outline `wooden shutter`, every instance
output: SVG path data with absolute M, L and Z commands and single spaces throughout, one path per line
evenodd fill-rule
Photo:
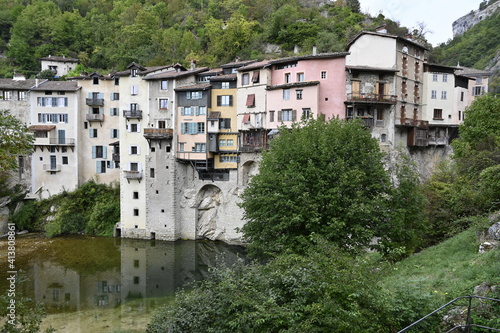
M 282 112 L 284 111 L 280 110 L 278 112 L 278 120 L 277 118 L 278 122 L 280 122 L 282 121 Z

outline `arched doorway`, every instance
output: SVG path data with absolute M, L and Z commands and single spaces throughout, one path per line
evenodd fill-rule
M 248 183 L 253 176 L 257 174 L 258 174 L 258 165 L 256 162 L 252 161 L 248 161 L 243 164 L 242 175 L 242 185 L 244 186 L 248 185 Z

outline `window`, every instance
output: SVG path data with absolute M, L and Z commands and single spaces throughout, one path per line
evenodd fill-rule
M 200 91 L 194 91 L 192 92 L 186 92 L 186 99 L 193 99 L 191 100 L 201 99 L 202 97 L 202 92 Z
M 250 77 L 249 73 L 244 73 L 242 76 L 242 85 L 249 85 L 249 80 L 250 82 L 249 75 Z
M 155 169 L 154 168 L 150 168 L 150 178 L 155 178 Z
M 442 100 L 446 100 L 447 98 L 447 92 L 446 91 L 442 91 L 441 94 L 441 98 Z
M 433 114 L 433 119 L 443 119 L 442 116 L 442 109 L 434 109 Z
M 198 122 L 197 125 L 197 132 L 198 134 L 202 134 L 205 133 L 205 123 L 203 122 Z
M 68 123 L 68 114 L 50 113 L 38 113 L 38 122 L 41 123 Z
M 139 199 L 139 192 L 135 191 L 133 193 L 133 199 Z
M 195 148 L 194 148 L 195 150 L 193 151 L 198 152 L 205 152 L 206 150 L 206 144 L 204 143 L 195 143 Z
M 132 77 L 136 77 L 137 75 L 137 69 L 132 69 L 131 71 L 131 75 Z
M 118 116 L 119 114 L 119 108 L 110 108 L 110 115 L 113 116 Z
M 99 78 L 97 77 L 93 77 L 93 84 L 95 85 L 99 85 Z
M 255 107 L 255 94 L 249 94 L 248 96 L 247 94 L 247 98 L 246 105 L 248 107 Z
M 161 82 L 160 89 L 163 90 L 168 90 L 168 80 L 161 80 Z
M 197 107 L 196 111 L 196 115 L 206 115 L 206 106 L 201 106 Z
M 131 88 L 131 95 L 137 95 L 138 93 L 138 86 L 136 85 L 132 85 Z
M 140 153 L 140 147 L 136 146 L 137 145 L 133 145 L 129 147 L 129 154 L 132 155 L 139 155 Z
M 473 87 L 473 96 L 477 96 L 482 95 L 484 91 L 484 87 L 480 86 L 475 86 L 477 87 Z
M 437 92 L 436 90 L 432 90 L 431 93 L 431 99 L 436 99 L 437 97 Z
M 227 139 L 227 145 L 228 147 L 232 147 L 234 144 L 234 140 L 232 139 Z
M 129 126 L 130 132 L 134 132 L 136 133 L 140 131 L 140 125 L 138 124 L 130 124 Z
M 305 79 L 304 74 L 305 73 L 297 73 L 297 82 L 304 82 Z
M 325 71 L 321 71 L 321 79 L 326 79 L 327 77 L 327 72 Z
M 98 136 L 98 130 L 96 129 L 89 129 L 89 137 L 92 138 L 97 138 Z
M 296 90 L 296 98 L 297 100 L 301 100 L 302 99 L 302 95 L 303 91 L 301 90 Z
M 179 150 L 180 152 L 184 152 L 185 150 L 185 143 L 179 143 Z
M 92 146 L 92 158 L 106 158 L 107 152 L 106 147 L 104 146 Z
M 295 110 L 288 109 L 286 110 L 282 110 L 278 112 L 278 121 L 295 121 Z
M 218 96 L 217 97 L 217 106 L 232 106 L 233 100 L 233 96 L 231 95 L 220 95 Z
M 254 73 L 253 71 L 252 82 L 253 83 L 259 83 L 260 77 L 260 73 L 259 71 L 255 71 Z
M 447 74 L 443 74 L 442 78 L 442 82 L 447 82 Z
M 229 118 L 221 118 L 219 124 L 219 129 L 230 129 L 231 127 L 231 119 Z
M 133 211 L 133 215 L 135 216 L 139 216 L 139 209 L 134 209 Z M 136 277 L 134 277 L 134 283 L 136 283 L 135 280 L 137 278 L 137 282 L 138 281 L 138 277 Z
M 131 162 L 129 165 L 129 171 L 139 171 L 139 163 L 135 162 Z
M 114 85 L 119 85 L 119 78 L 114 78 Z
M 228 82 L 222 82 L 221 85 L 221 89 L 229 89 L 230 87 L 230 83 Z
M 67 107 L 68 105 L 68 98 L 66 97 L 37 97 L 37 106 L 42 107 Z
M 114 92 L 116 93 L 111 93 L 110 96 L 110 100 L 115 101 L 115 100 L 119 100 L 119 93 Z
M 269 120 L 270 122 L 274 122 L 274 119 L 275 111 L 269 111 Z
M 100 174 L 101 173 L 106 173 L 106 161 L 96 161 L 96 173 Z
M 159 108 L 165 110 L 167 110 L 168 109 L 169 101 L 168 99 L 159 99 Z
M 67 165 L 68 163 L 68 156 L 62 156 L 62 163 L 63 165 Z
M 302 119 L 307 119 L 312 118 L 312 116 L 311 109 L 309 108 L 303 108 L 302 111 Z
M 226 147 L 227 143 L 225 139 L 220 139 L 219 142 L 219 147 Z
M 291 81 L 291 74 L 289 73 L 285 73 L 284 76 L 284 82 L 286 83 L 290 83 Z
M 181 107 L 181 116 L 190 116 L 194 115 L 194 107 Z
M 290 89 L 283 89 L 283 100 L 289 100 L 290 98 Z
M 438 74 L 434 73 L 433 76 L 432 80 L 434 81 L 432 82 L 437 82 L 438 80 Z
M 237 156 L 221 155 L 220 157 L 220 161 L 221 163 L 226 162 L 231 162 L 236 163 L 238 161 Z

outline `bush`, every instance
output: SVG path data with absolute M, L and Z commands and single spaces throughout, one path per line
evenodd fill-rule
M 32 201 L 26 201 L 10 218 L 10 222 L 15 223 L 17 230 L 33 230 L 35 229 L 34 225 L 38 211 L 38 206 L 36 202 Z

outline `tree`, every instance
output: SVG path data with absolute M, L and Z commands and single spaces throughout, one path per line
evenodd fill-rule
M 357 250 L 368 245 L 380 226 L 387 221 L 387 203 L 390 196 L 390 181 L 381 159 L 382 155 L 376 142 L 360 122 L 333 119 L 325 122 L 321 118 L 294 125 L 289 129 L 281 127 L 279 136 L 272 141 L 269 150 L 263 153 L 259 174 L 253 177 L 243 194 L 241 206 L 244 210 L 244 216 L 247 222 L 242 229 L 245 240 L 249 242 L 249 251 L 257 255 L 278 253 L 288 250 L 302 252 L 310 243 L 310 235 L 319 234 L 339 246 Z
M 34 137 L 29 133 L 27 128 L 21 121 L 10 114 L 10 111 L 6 110 L 0 110 L 0 172 L 3 172 L 17 169 L 17 157 L 20 155 L 27 155 L 31 153 L 33 148 Z

